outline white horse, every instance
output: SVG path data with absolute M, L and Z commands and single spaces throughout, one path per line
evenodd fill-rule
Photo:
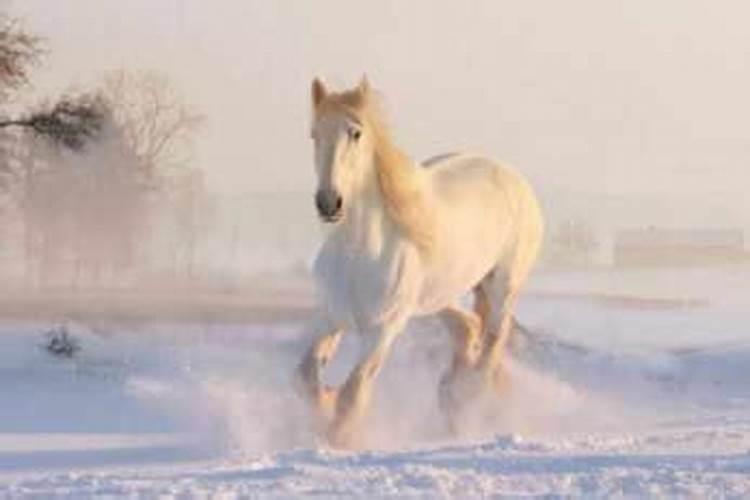
M 315 201 L 321 219 L 333 226 L 315 262 L 315 274 L 323 299 L 316 340 L 299 365 L 298 373 L 301 386 L 325 419 L 327 439 L 335 446 L 350 446 L 357 437 L 361 421 L 368 407 L 374 379 L 388 354 L 394 340 L 412 317 L 438 313 L 454 337 L 453 362 L 440 381 L 440 404 L 451 421 L 457 410 L 468 380 L 500 388 L 506 383 L 501 361 L 511 330 L 513 306 L 538 254 L 543 232 L 542 212 L 530 187 L 520 175 L 490 159 L 474 154 L 446 154 L 419 165 L 396 148 L 379 114 L 375 97 L 365 78 L 356 88 L 342 92 L 329 92 L 318 78 L 312 84 L 314 158 L 319 183 Z M 344 331 L 357 331 L 363 347 L 361 358 L 341 388 L 325 387 L 321 381 L 321 371 L 332 358 Z M 473 311 L 460 307 L 459 299 L 472 290 L 475 296 Z

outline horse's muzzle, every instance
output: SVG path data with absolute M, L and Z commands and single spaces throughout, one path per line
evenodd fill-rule
M 321 189 L 316 193 L 315 202 L 320 217 L 326 222 L 335 222 L 341 219 L 343 202 L 342 198 L 337 191 L 328 189 Z

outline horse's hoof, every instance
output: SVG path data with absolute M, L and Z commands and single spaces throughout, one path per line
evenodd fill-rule
M 362 448 L 362 442 L 360 437 L 351 429 L 346 429 L 336 425 L 335 423 L 328 427 L 326 434 L 326 439 L 329 445 L 334 449 L 349 450 L 354 450 Z

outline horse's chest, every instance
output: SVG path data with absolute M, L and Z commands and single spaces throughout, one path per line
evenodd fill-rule
M 318 284 L 325 297 L 327 307 L 335 320 L 351 328 L 368 329 L 393 320 L 409 307 L 411 297 L 415 296 L 416 282 L 415 272 L 410 250 L 404 246 L 397 245 L 387 246 L 377 254 L 364 252 L 338 245 L 326 244 L 316 259 L 315 271 Z

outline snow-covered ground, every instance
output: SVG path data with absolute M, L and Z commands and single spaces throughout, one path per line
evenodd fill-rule
M 513 387 L 505 399 L 477 405 L 465 418 L 461 436 L 448 436 L 436 405 L 436 382 L 448 359 L 447 337 L 433 321 L 416 322 L 399 340 L 378 385 L 365 451 L 333 451 L 320 444 L 307 419 L 306 409 L 291 390 L 290 373 L 307 342 L 304 325 L 291 322 L 266 325 L 168 324 L 90 326 L 70 323 L 70 330 L 82 348 L 72 360 L 52 357 L 42 347 L 49 324 L 0 322 L 0 498 L 26 495 L 71 497 L 136 495 L 165 497 L 322 494 L 368 496 L 400 495 L 439 496 L 480 496 L 488 494 L 750 496 L 750 288 L 747 267 L 718 271 L 633 274 L 577 273 L 538 276 L 533 289 L 548 292 L 525 297 L 517 316 L 531 333 L 521 337 L 511 368 Z M 357 351 L 354 339 L 346 340 L 330 373 L 331 381 L 340 380 Z M 671 300 L 660 302 L 619 300 L 624 295 Z

